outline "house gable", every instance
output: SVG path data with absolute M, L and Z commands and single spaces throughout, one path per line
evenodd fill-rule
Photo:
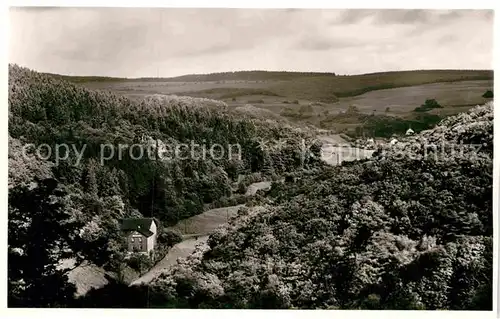
M 158 233 L 157 232 L 157 225 L 155 220 L 152 220 L 151 224 L 149 228 L 150 231 L 154 234 Z

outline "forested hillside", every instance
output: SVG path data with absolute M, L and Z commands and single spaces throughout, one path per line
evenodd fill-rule
M 244 308 L 369 309 L 492 309 L 492 232 L 493 104 L 476 107 L 469 112 L 447 118 L 432 129 L 407 138 L 389 147 L 380 147 L 372 158 L 331 167 L 318 163 L 320 147 L 303 148 L 302 141 L 308 143 L 312 137 L 283 123 L 237 115 L 227 110 L 224 103 L 211 100 L 158 95 L 132 100 L 109 93 L 92 91 L 59 79 L 13 65 L 9 67 L 9 171 L 8 284 L 9 306 L 32 306 Z M 181 219 L 201 213 L 205 207 L 232 196 L 239 176 L 258 176 L 277 180 L 264 197 L 261 192 L 226 225 L 209 237 L 207 249 L 201 249 L 147 286 L 128 287 L 119 278 L 124 266 L 124 247 L 118 220 L 123 217 L 148 216 L 156 218 L 166 227 Z M 72 258 L 78 263 L 84 260 L 118 274 L 110 284 L 79 299 L 74 299 L 75 288 L 67 279 L 68 270 L 56 267 L 63 258 Z M 203 158 L 185 156 L 162 160 L 157 157 L 160 144 L 173 146 L 192 143 L 211 145 L 241 145 L 241 158 Z M 102 159 L 102 144 L 118 148 L 119 144 L 149 146 L 155 156 L 139 156 L 139 149 Z
M 272 198 L 261 203 L 265 208 L 242 210 L 236 219 L 209 238 L 209 248 L 192 256 L 149 287 L 148 304 L 153 307 L 250 308 L 406 309 L 492 309 L 492 187 L 493 105 L 489 104 L 444 120 L 435 128 L 408 139 L 391 148 L 382 149 L 371 159 L 345 164 L 341 166 L 297 175 L 283 184 L 275 183 L 268 195 Z M 133 291 L 137 307 L 143 300 L 140 291 Z
M 105 92 L 92 91 L 51 76 L 10 64 L 9 69 L 9 305 L 52 306 L 64 304 L 72 298 L 72 286 L 67 284 L 64 272 L 54 266 L 63 258 L 83 259 L 113 270 L 121 268 L 123 248 L 122 238 L 118 230 L 118 220 L 125 217 L 144 216 L 157 218 L 164 226 L 172 225 L 181 219 L 201 213 L 206 205 L 231 196 L 238 177 L 256 173 L 269 178 L 290 171 L 316 165 L 316 158 L 308 155 L 310 151 L 299 147 L 305 134 L 274 122 L 235 118 L 225 110 L 225 103 L 206 99 L 181 98 L 169 96 L 152 96 L 136 101 Z M 223 154 L 228 154 L 231 145 L 240 145 L 242 158 L 222 156 L 202 158 L 198 149 L 194 157 L 186 151 L 165 160 L 158 157 L 158 143 L 172 148 L 179 145 L 195 143 L 206 146 L 221 145 Z M 280 147 L 268 147 L 260 141 L 273 141 L 286 138 L 288 142 Z M 139 147 L 125 149 L 120 155 L 116 152 L 120 144 Z M 153 151 L 146 154 L 140 147 Z

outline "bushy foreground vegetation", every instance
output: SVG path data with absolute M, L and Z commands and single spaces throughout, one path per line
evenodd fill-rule
M 253 308 L 400 309 L 492 309 L 492 184 L 493 108 L 491 104 L 444 120 L 434 129 L 409 138 L 392 149 L 380 149 L 374 158 L 301 174 L 283 184 L 275 183 L 269 194 L 272 200 L 262 202 L 263 208 L 244 209 L 230 224 L 210 237 L 208 250 L 200 250 L 148 287 L 150 307 Z M 146 287 L 124 293 L 139 297 Z M 135 306 L 146 306 L 140 300 L 146 299 L 137 297 Z
M 310 151 L 299 146 L 305 134 L 274 122 L 236 118 L 225 111 L 224 103 L 205 99 L 180 98 L 169 96 L 152 96 L 136 101 L 105 92 L 92 91 L 47 75 L 13 65 L 9 67 L 9 305 L 14 306 L 53 306 L 64 304 L 71 295 L 71 288 L 64 289 L 68 284 L 65 278 L 66 270 L 55 269 L 57 262 L 65 257 L 85 260 L 119 273 L 124 261 L 122 236 L 119 231 L 119 218 L 144 216 L 157 218 L 164 226 L 172 225 L 181 219 L 201 213 L 205 206 L 231 196 L 233 185 L 241 175 L 260 173 L 265 176 L 272 176 L 317 164 L 317 159 L 308 155 Z M 156 139 L 171 147 L 192 142 L 208 147 L 217 144 L 223 146 L 226 155 L 230 145 L 241 145 L 241 158 L 215 157 L 185 156 L 164 160 L 155 157 L 156 153 L 140 156 L 140 149 L 127 150 L 102 162 L 102 145 L 111 145 L 118 149 L 118 144 L 157 147 Z M 262 141 L 269 140 L 273 141 L 286 138 L 288 142 L 280 147 L 269 148 Z M 41 153 L 47 160 L 39 159 L 34 148 L 23 149 L 26 144 L 34 144 L 35 149 L 45 143 Z M 83 154 L 80 163 L 75 150 Z M 64 143 L 69 149 L 56 146 Z

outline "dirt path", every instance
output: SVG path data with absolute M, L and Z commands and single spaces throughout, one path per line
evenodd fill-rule
M 192 254 L 196 246 L 205 244 L 211 232 L 212 232 L 222 225 L 228 223 L 229 219 L 237 214 L 238 210 L 246 205 L 236 205 L 227 207 L 212 209 L 200 214 L 181 221 L 171 228 L 178 230 L 188 238 L 177 244 L 172 247 L 164 258 L 146 273 L 139 278 L 133 281 L 130 285 L 146 284 L 158 277 L 162 273 L 171 266 L 176 264 L 178 258 L 184 258 Z M 249 185 L 254 195 L 260 189 L 268 189 L 272 182 L 260 182 Z M 195 238 L 189 236 L 193 234 L 199 234 L 201 237 Z
M 151 269 L 146 273 L 139 278 L 132 282 L 130 285 L 135 285 L 146 284 L 150 282 L 171 266 L 177 263 L 178 258 L 183 258 L 187 257 L 192 254 L 196 247 L 199 245 L 205 244 L 209 236 L 205 235 L 197 238 L 190 238 L 185 240 L 180 243 L 173 246 L 165 257 Z
M 181 232 L 186 238 L 180 243 L 172 247 L 164 258 L 146 273 L 132 282 L 130 285 L 146 284 L 156 278 L 167 269 L 177 263 L 177 259 L 188 257 L 195 249 L 199 245 L 205 244 L 209 236 L 209 234 L 222 225 L 226 224 L 230 218 L 236 215 L 239 209 L 246 205 L 238 205 L 213 209 L 181 221 L 172 228 Z M 104 277 L 104 271 L 96 266 L 86 265 L 77 268 L 69 273 L 70 281 L 77 285 L 78 295 L 83 295 L 92 287 L 100 287 L 105 285 L 107 281 Z M 320 139 L 326 142 L 322 148 L 322 157 L 329 165 L 338 165 L 337 159 L 339 158 L 336 154 L 340 151 L 342 161 L 355 159 L 357 157 L 369 157 L 374 151 L 363 150 L 352 148 L 340 148 L 330 145 L 345 142 L 336 135 L 334 136 L 322 136 Z M 269 189 L 272 182 L 267 181 L 250 184 L 245 195 L 250 196 L 255 195 L 258 190 L 263 189 Z M 356 150 L 359 150 L 359 155 L 356 154 Z M 193 237 L 195 234 L 200 236 Z
M 131 285 L 135 285 L 150 282 L 157 277 L 169 267 L 177 263 L 177 258 L 186 257 L 193 253 L 197 245 L 206 243 L 209 234 L 214 231 L 218 227 L 227 223 L 231 217 L 236 215 L 239 209 L 246 205 L 237 205 L 209 210 L 201 214 L 186 219 L 171 227 L 179 231 L 188 238 L 171 248 L 167 255 L 156 265 L 150 271 L 131 283 Z M 322 148 L 322 159 L 330 165 L 338 165 L 339 161 L 353 160 L 371 157 L 373 151 L 360 149 L 352 147 L 341 147 L 331 145 L 333 144 L 342 144 L 343 141 L 338 135 L 333 136 L 325 136 L 321 137 L 325 144 Z M 245 195 L 250 196 L 255 195 L 258 190 L 263 189 L 269 189 L 271 186 L 271 182 L 267 181 L 250 184 Z M 201 236 L 196 239 L 189 236 L 193 234 L 197 234 Z
M 189 238 L 185 239 L 171 248 L 165 257 L 146 273 L 129 285 L 147 284 L 157 277 L 168 268 L 176 264 L 178 258 L 184 258 L 193 253 L 197 245 L 205 244 L 209 236 L 209 234 L 222 225 L 226 224 L 232 216 L 234 216 L 243 205 L 237 205 L 209 210 L 199 215 L 194 216 L 180 222 L 171 228 L 179 230 L 184 235 Z M 191 237 L 191 234 L 200 234 L 200 237 Z

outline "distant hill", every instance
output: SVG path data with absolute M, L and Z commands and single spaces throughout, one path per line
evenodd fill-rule
M 281 96 L 293 96 L 298 99 L 313 100 L 324 102 L 334 102 L 340 97 L 346 97 L 360 95 L 367 92 L 378 90 L 442 82 L 453 82 L 475 80 L 493 80 L 493 71 L 489 70 L 416 70 L 414 71 L 402 71 L 375 73 L 349 76 L 338 76 L 334 77 L 324 76 L 312 77 L 305 79 L 298 78 L 286 83 L 280 83 L 268 88 L 271 91 Z
M 131 92 L 137 93 L 148 83 L 154 82 L 154 85 L 147 86 L 147 94 L 165 94 L 162 84 L 186 83 L 178 91 L 169 93 L 208 98 L 223 99 L 236 96 L 262 94 L 268 96 L 279 96 L 293 99 L 335 103 L 340 98 L 360 95 L 371 91 L 443 82 L 453 82 L 479 80 L 493 80 L 493 70 L 414 70 L 412 71 L 396 71 L 354 75 L 339 76 L 334 73 L 270 71 L 245 71 L 204 74 L 194 74 L 168 78 L 137 78 L 133 79 L 108 77 L 51 75 L 58 78 L 92 87 L 120 91 L 122 86 L 126 86 L 125 95 Z M 205 82 L 206 86 L 200 85 Z
M 174 77 L 163 78 L 157 77 L 127 78 L 96 76 L 72 76 L 47 73 L 46 74 L 64 79 L 65 80 L 78 83 L 85 82 L 116 82 L 123 81 L 138 82 L 148 81 L 155 82 L 202 82 L 225 81 L 263 81 L 267 80 L 280 81 L 287 81 L 302 78 L 321 76 L 327 76 L 331 77 L 335 76 L 335 73 L 323 72 L 300 72 L 278 71 L 237 71 L 233 72 L 225 72 L 205 74 L 191 74 Z
M 179 82 L 197 82 L 220 81 L 263 81 L 267 80 L 280 81 L 286 81 L 303 78 L 307 78 L 319 76 L 323 76 L 332 77 L 336 76 L 335 73 L 321 72 L 299 72 L 277 71 L 237 71 L 235 72 L 228 72 L 204 74 L 193 74 L 161 79 L 162 81 Z M 140 80 L 149 80 L 158 81 L 158 78 L 143 78 Z
M 96 76 L 75 76 L 63 75 L 51 73 L 41 73 L 41 74 L 62 80 L 63 80 L 75 83 L 97 82 L 122 82 L 129 81 L 132 79 L 114 77 Z

